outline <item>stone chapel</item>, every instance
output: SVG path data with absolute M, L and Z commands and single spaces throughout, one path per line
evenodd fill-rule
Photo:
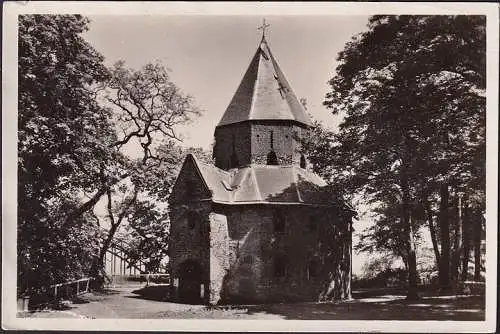
M 186 157 L 169 199 L 171 223 L 169 251 L 169 263 L 175 299 L 182 302 L 214 304 L 221 303 L 290 301 L 350 298 L 352 225 L 353 210 L 328 190 L 325 181 L 309 169 L 306 157 L 300 153 L 300 139 L 311 125 L 309 118 L 277 63 L 263 34 L 261 41 L 240 84 L 215 130 L 215 143 L 213 151 L 214 165 L 202 163 L 193 154 Z

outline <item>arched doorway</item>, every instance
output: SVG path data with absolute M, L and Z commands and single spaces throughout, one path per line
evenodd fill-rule
M 179 276 L 179 297 L 180 301 L 193 304 L 201 302 L 201 286 L 202 282 L 201 275 L 201 267 L 199 263 L 195 261 L 191 260 L 187 260 L 180 265 Z

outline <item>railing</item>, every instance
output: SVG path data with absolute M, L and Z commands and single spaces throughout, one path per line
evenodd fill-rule
M 33 291 L 29 294 L 18 297 L 18 304 L 17 306 L 19 311 L 28 311 L 28 307 L 39 307 L 50 304 L 62 299 L 69 299 L 81 295 L 90 291 L 90 281 L 94 278 L 82 278 L 82 279 L 55 284 Z
M 53 289 L 54 293 L 52 297 L 56 299 L 59 297 L 63 297 L 68 298 L 73 296 L 77 296 L 89 292 L 90 282 L 93 278 L 83 278 L 81 279 L 52 285 L 49 287 L 49 291 Z

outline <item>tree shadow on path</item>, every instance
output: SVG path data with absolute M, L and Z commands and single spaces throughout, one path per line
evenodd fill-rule
M 403 296 L 395 296 L 387 295 L 376 298 L 368 298 L 342 302 L 330 303 L 307 303 L 230 306 L 229 308 L 234 310 L 245 309 L 247 314 L 263 313 L 279 315 L 285 319 L 306 320 L 443 320 L 466 321 L 479 321 L 484 320 L 484 296 L 471 296 L 425 297 L 418 301 L 406 301 Z

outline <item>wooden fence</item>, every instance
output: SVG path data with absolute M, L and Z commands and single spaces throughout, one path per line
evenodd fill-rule
M 66 298 L 70 298 L 89 292 L 90 282 L 93 278 L 83 278 L 81 279 L 52 285 L 49 287 L 49 291 L 53 291 L 53 295 L 50 296 L 55 299 Z
M 90 291 L 90 282 L 93 278 L 84 278 L 77 280 L 69 281 L 62 283 L 54 284 L 36 291 L 29 295 L 18 297 L 17 304 L 18 311 L 28 311 L 29 308 L 38 307 L 56 302 L 60 300 L 68 300 L 88 292 Z

